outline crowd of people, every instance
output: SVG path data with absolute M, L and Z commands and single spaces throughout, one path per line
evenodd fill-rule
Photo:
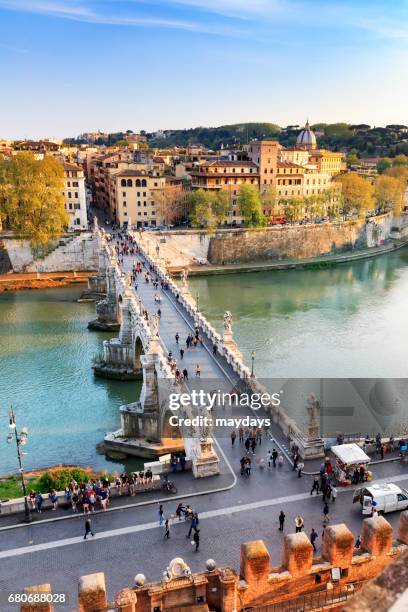
M 71 506 L 73 513 L 83 512 L 85 514 L 91 513 L 98 509 L 107 510 L 110 502 L 112 484 L 107 478 L 99 478 L 80 483 L 73 480 L 65 489 L 64 502 L 64 507 Z M 142 486 L 146 486 L 152 483 L 153 475 L 151 469 L 145 471 L 133 472 L 128 474 L 124 473 L 115 477 L 114 485 L 118 496 L 126 495 L 133 496 L 136 494 L 136 488 Z M 32 510 L 41 513 L 44 498 L 41 493 L 31 490 L 29 494 L 29 500 Z M 51 503 L 51 508 L 54 512 L 60 504 L 60 500 L 56 491 L 53 489 L 49 492 L 48 497 Z

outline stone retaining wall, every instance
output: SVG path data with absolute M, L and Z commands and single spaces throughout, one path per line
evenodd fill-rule
M 299 225 L 267 228 L 252 230 L 238 229 L 229 231 L 217 232 L 211 237 L 207 258 L 211 264 L 246 262 L 267 259 L 303 259 L 374 247 L 389 239 L 392 225 L 392 216 L 388 214 L 374 218 L 367 224 L 363 221 L 350 221 L 338 223 L 329 223 L 318 225 Z

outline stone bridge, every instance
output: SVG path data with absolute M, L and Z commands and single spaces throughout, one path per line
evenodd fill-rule
M 89 292 L 98 295 L 106 293 L 106 297 L 95 305 L 97 318 L 89 323 L 89 329 L 110 331 L 119 330 L 119 337 L 103 341 L 103 354 L 95 361 L 94 372 L 96 376 L 125 380 L 139 379 L 143 381 L 140 400 L 120 407 L 121 429 L 105 436 L 105 447 L 141 457 L 157 457 L 170 452 L 177 452 L 185 449 L 187 456 L 192 462 L 193 472 L 196 477 L 209 476 L 219 472 L 219 459 L 213 448 L 210 432 L 200 427 L 175 427 L 170 425 L 169 418 L 173 413 L 168 407 L 168 399 L 171 392 L 189 392 L 185 385 L 178 383 L 176 388 L 175 377 L 168 362 L 168 351 L 158 334 L 158 315 L 150 316 L 132 285 L 130 272 L 125 273 L 121 270 L 114 248 L 108 244 L 104 235 L 98 232 L 99 254 L 99 273 L 89 279 Z M 187 409 L 182 412 L 186 418 L 196 416 Z
M 198 328 L 205 344 L 199 354 L 186 355 L 183 364 L 190 359 L 190 366 L 194 367 L 199 358 L 204 378 L 224 385 L 224 391 L 238 390 L 253 393 L 264 393 L 268 390 L 257 380 L 246 365 L 233 338 L 231 313 L 225 312 L 223 335 L 219 334 L 199 311 L 196 302 L 189 291 L 185 275 L 178 286 L 167 274 L 162 261 L 153 258 L 144 251 L 138 239 L 139 256 L 125 256 L 123 266 L 119 264 L 114 246 L 97 227 L 95 234 L 98 244 L 99 269 L 97 275 L 89 279 L 89 292 L 107 296 L 96 304 L 97 318 L 88 325 L 91 329 L 119 331 L 118 338 L 103 341 L 103 353 L 94 365 L 95 375 L 122 380 L 143 380 L 140 401 L 121 407 L 121 429 L 105 437 L 106 446 L 143 457 L 155 457 L 185 448 L 187 454 L 193 461 L 193 468 L 198 475 L 199 470 L 194 465 L 194 459 L 207 456 L 205 471 L 212 473 L 218 469 L 218 459 L 212 446 L 210 431 L 203 427 L 183 427 L 182 432 L 168 423 L 172 413 L 168 408 L 169 393 L 189 392 L 191 381 L 176 384 L 174 375 L 168 363 L 168 356 L 175 332 L 190 319 L 190 329 Z M 320 436 L 318 415 L 314 415 L 313 426 L 307 436 L 287 414 L 283 407 L 271 405 L 264 408 L 280 427 L 284 435 L 295 441 L 304 457 L 324 456 L 324 443 Z M 157 306 L 152 299 L 152 288 L 139 279 L 137 292 L 132 285 L 131 268 L 136 259 L 143 261 L 147 269 L 151 266 L 157 279 L 165 281 L 167 287 L 165 305 L 170 316 L 159 321 L 158 315 L 149 313 L 140 296 L 150 302 L 149 307 L 152 312 Z M 197 416 L 197 411 L 184 409 L 185 416 L 192 417 Z M 217 360 L 212 357 L 210 347 L 217 346 Z

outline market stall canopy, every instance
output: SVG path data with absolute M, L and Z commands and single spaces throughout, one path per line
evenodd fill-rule
M 335 456 L 339 459 L 339 461 L 345 465 L 348 465 L 364 463 L 370 463 L 370 457 L 355 443 L 351 443 L 349 444 L 337 445 L 331 447 L 331 450 Z

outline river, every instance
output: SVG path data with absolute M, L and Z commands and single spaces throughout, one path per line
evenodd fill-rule
M 263 379 L 366 378 L 408 379 L 408 248 L 381 257 L 320 270 L 296 270 L 190 278 L 189 283 L 193 294 L 199 291 L 200 309 L 221 332 L 223 312 L 228 309 L 233 313 L 234 336 L 249 365 L 251 351 L 255 351 L 255 374 Z M 122 469 L 124 462 L 109 460 L 95 452 L 96 444 L 102 440 L 105 432 L 119 428 L 119 406 L 138 399 L 141 383 L 106 381 L 93 378 L 92 357 L 100 351 L 102 341 L 111 335 L 87 331 L 87 323 L 94 315 L 94 304 L 74 302 L 82 290 L 77 287 L 0 294 L 0 475 L 16 470 L 15 448 L 6 444 L 8 429 L 7 409 L 12 403 L 20 426 L 27 425 L 30 434 L 24 459 L 26 468 L 43 467 L 59 463 L 87 465 L 111 471 Z M 394 410 L 394 420 L 405 421 L 408 404 L 399 400 L 398 411 Z M 287 396 L 287 406 L 300 423 L 303 419 L 304 407 L 293 407 Z M 395 381 L 400 398 L 406 398 L 405 381 Z M 344 429 L 341 417 L 330 429 Z M 353 423 L 348 430 L 359 431 L 364 425 Z M 126 467 L 140 465 L 136 460 L 129 460 Z

